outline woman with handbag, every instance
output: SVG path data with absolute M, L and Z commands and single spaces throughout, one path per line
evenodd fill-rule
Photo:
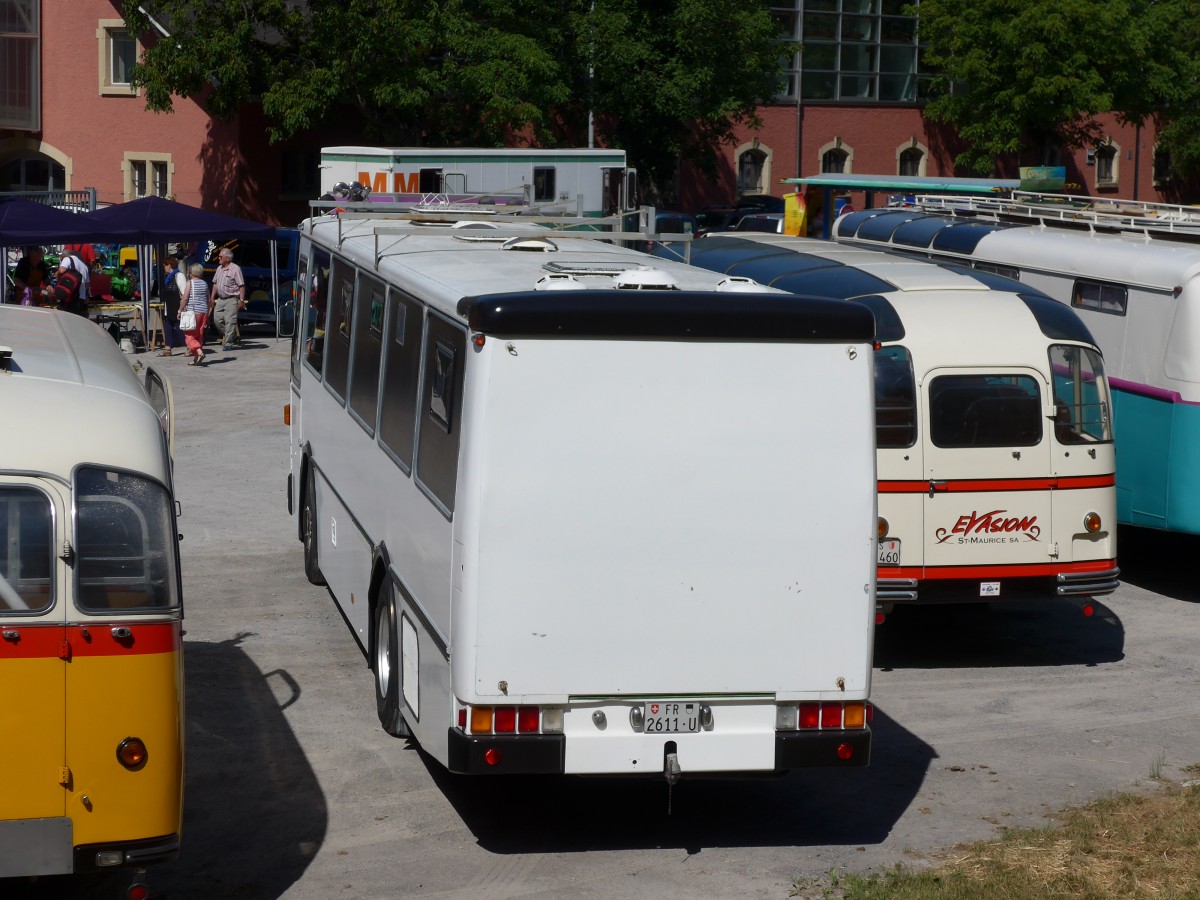
M 212 303 L 209 295 L 208 284 L 202 279 L 203 267 L 198 263 L 190 265 L 189 272 L 190 277 L 184 289 L 180 305 L 180 330 L 184 333 L 188 354 L 194 357 L 188 365 L 203 365 L 205 357 L 203 346 L 203 337 Z

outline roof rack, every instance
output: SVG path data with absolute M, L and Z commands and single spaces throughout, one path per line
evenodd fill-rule
M 462 239 L 497 241 L 509 238 L 529 236 L 529 225 L 551 230 L 555 240 L 566 238 L 620 241 L 691 243 L 692 234 L 659 234 L 652 231 L 656 216 L 654 207 L 643 206 L 633 211 L 606 216 L 562 215 L 562 203 L 528 205 L 522 202 L 494 202 L 501 199 L 494 194 L 465 196 L 439 195 L 373 195 L 367 201 L 313 200 L 309 202 L 310 216 L 300 227 L 309 233 L 316 224 L 336 219 L 338 226 L 338 246 L 351 237 L 373 236 L 376 244 L 376 258 L 380 257 L 379 238 L 412 233 L 411 225 L 429 226 L 431 230 L 445 229 L 447 234 Z M 354 231 L 355 223 L 371 222 L 370 231 Z M 632 215 L 637 217 L 636 230 L 626 230 Z
M 1172 204 L 1014 190 L 1009 197 L 980 197 L 964 195 L 919 195 L 896 201 L 896 205 L 958 216 L 974 216 L 999 221 L 1011 221 L 1048 226 L 1083 228 L 1087 230 L 1140 234 L 1148 239 L 1154 237 L 1179 240 L 1200 239 L 1200 207 Z

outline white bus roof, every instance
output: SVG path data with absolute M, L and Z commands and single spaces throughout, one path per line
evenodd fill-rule
M 604 235 L 594 232 L 556 232 L 539 225 L 505 221 L 495 221 L 495 232 L 478 227 L 465 228 L 442 224 L 422 224 L 384 215 L 352 219 L 326 216 L 302 222 L 301 230 L 325 247 L 337 248 L 342 255 L 368 270 L 376 268 L 381 276 L 418 293 L 421 299 L 448 316 L 457 318 L 460 299 L 497 293 L 541 290 L 553 280 L 555 289 L 617 290 L 622 282 L 627 288 L 654 287 L 666 280 L 674 289 L 700 291 L 726 290 L 770 294 L 785 293 L 761 286 L 732 282 L 726 277 L 704 269 L 655 258 L 597 239 Z M 502 235 L 524 237 L 529 249 L 515 249 Z
M 5 439 L 0 445 L 0 472 L 40 472 L 68 480 L 76 464 L 87 463 L 142 472 L 169 484 L 161 425 L 138 378 L 109 334 L 87 319 L 70 313 L 11 305 L 0 306 L 0 346 L 12 351 L 6 368 L 0 369 L 0 396 L 5 419 Z

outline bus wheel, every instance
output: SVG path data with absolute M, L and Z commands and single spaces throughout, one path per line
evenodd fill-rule
M 400 737 L 410 734 L 400 706 L 400 680 L 397 664 L 399 653 L 398 630 L 394 589 L 388 581 L 381 589 L 381 595 L 376 607 L 375 620 L 375 635 L 373 668 L 375 677 L 377 709 L 382 728 L 389 734 Z
M 318 561 L 316 516 L 315 511 L 315 478 L 310 464 L 308 470 L 301 514 L 305 574 L 311 584 L 325 586 L 326 582 L 320 571 Z

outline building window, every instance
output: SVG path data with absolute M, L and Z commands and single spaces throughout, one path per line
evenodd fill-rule
M 844 149 L 838 148 L 833 148 L 822 153 L 821 160 L 821 173 L 829 173 L 842 174 L 847 173 L 849 155 Z
M 97 35 L 99 50 L 99 76 L 100 94 L 105 95 L 131 96 L 137 93 L 131 82 L 132 73 L 139 51 L 139 46 L 133 35 L 127 30 L 123 21 L 119 19 L 111 20 L 100 20 Z
M 1172 172 L 1170 152 L 1164 148 L 1156 147 L 1154 151 L 1153 162 L 1153 181 L 1156 186 L 1165 184 L 1170 180 Z
M 40 131 L 40 0 L 7 0 L 0 3 L 0 117 L 0 130 L 9 129 L 28 131 Z
M 911 104 L 923 99 L 928 78 L 919 74 L 920 48 L 916 17 L 904 13 L 909 0 L 774 0 L 770 11 L 779 24 L 782 38 L 802 44 L 802 49 L 785 65 L 786 93 L 776 99 L 795 102 L 799 93 L 806 102 L 841 102 L 850 101 Z M 910 0 L 915 7 L 920 0 Z
M 0 165 L 0 192 L 29 192 L 60 191 L 65 189 L 66 183 L 65 169 L 61 164 L 44 157 L 23 157 L 10 160 Z
M 1118 178 L 1119 147 L 1110 141 L 1096 148 L 1095 155 L 1096 183 L 1097 187 L 1116 187 Z
M 763 189 L 765 168 L 767 163 L 767 154 L 758 148 L 750 148 L 740 153 L 738 159 L 738 195 L 766 193 Z
M 125 199 L 130 200 L 148 196 L 154 196 L 168 198 L 173 195 L 172 188 L 173 165 L 169 154 L 148 153 L 135 151 L 126 153 L 123 165 L 126 171 L 125 186 Z
M 925 175 L 925 162 L 926 154 L 922 149 L 916 146 L 910 146 L 900 151 L 898 158 L 898 175 L 909 177 L 920 177 Z

